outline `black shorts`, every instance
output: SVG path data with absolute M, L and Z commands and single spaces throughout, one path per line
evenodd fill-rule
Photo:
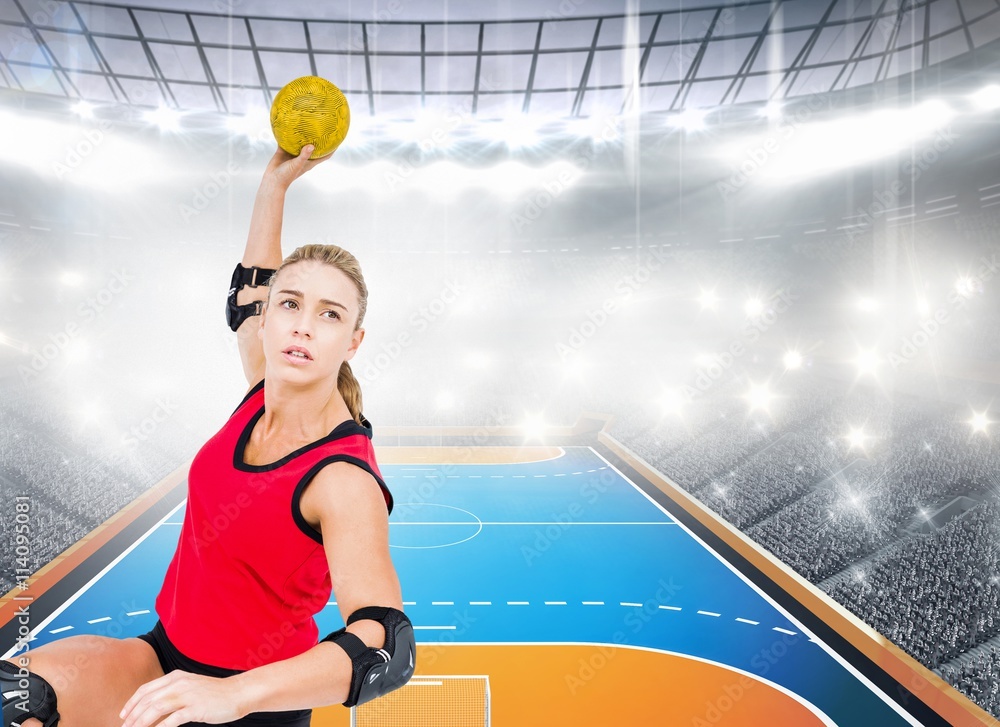
M 159 619 L 151 631 L 137 637 L 149 643 L 155 651 L 162 669 L 165 674 L 177 669 L 202 675 L 217 677 L 226 677 L 241 673 L 241 671 L 207 665 L 184 656 L 169 640 Z M 249 714 L 237 720 L 225 723 L 218 727 L 310 727 L 312 709 L 274 712 L 257 712 Z M 181 727 L 201 726 L 207 723 L 187 723 Z

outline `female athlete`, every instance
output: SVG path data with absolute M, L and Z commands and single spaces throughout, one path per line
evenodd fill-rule
M 415 668 L 413 626 L 402 611 L 401 590 L 388 549 L 388 515 L 393 501 L 375 462 L 370 425 L 361 412 L 361 391 L 348 363 L 363 341 L 367 288 L 355 257 L 336 245 L 304 245 L 282 261 L 280 237 L 285 193 L 295 179 L 330 156 L 310 161 L 311 145 L 296 157 L 278 149 L 268 164 L 256 196 L 245 255 L 235 271 L 227 305 L 227 321 L 236 333 L 249 391 L 221 430 L 197 452 L 188 475 L 188 497 L 180 539 L 156 602 L 157 623 L 151 632 L 124 640 L 88 634 L 64 638 L 0 662 L 4 727 L 174 727 L 191 724 L 307 726 L 314 706 L 364 703 L 406 683 Z M 313 616 L 327 605 L 332 589 L 346 626 L 320 639 Z

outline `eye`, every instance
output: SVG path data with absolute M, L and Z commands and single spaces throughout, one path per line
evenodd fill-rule
M 332 316 L 331 320 L 338 320 L 341 318 L 340 314 L 333 310 L 328 309 L 323 313 L 330 313 Z M 279 306 L 284 306 L 285 303 L 291 303 L 297 307 L 298 305 L 297 301 L 293 299 L 285 299 L 279 302 Z

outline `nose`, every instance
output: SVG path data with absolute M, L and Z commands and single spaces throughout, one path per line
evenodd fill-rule
M 301 315 L 296 316 L 293 327 L 294 332 L 303 335 L 307 337 L 311 337 L 313 324 L 311 317 L 306 313 L 299 314 Z

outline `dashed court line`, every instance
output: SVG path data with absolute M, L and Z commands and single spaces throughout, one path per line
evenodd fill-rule
M 454 626 L 415 625 L 413 629 L 434 630 L 454 630 Z M 631 608 L 644 608 L 645 604 L 639 602 L 619 601 L 619 606 Z M 733 621 L 757 627 L 761 622 L 737 616 Z M 722 613 L 704 610 L 697 610 L 697 614 L 721 619 Z M 682 607 L 670 605 L 657 605 L 658 610 L 682 612 Z M 606 601 L 580 601 L 581 606 L 606 606 Z M 544 606 L 568 606 L 570 602 L 564 601 L 543 601 Z M 531 606 L 531 601 L 505 601 L 507 606 Z M 49 630 L 49 634 L 56 634 L 75 629 L 71 625 Z M 86 621 L 90 624 L 96 624 L 112 620 L 111 616 L 104 616 Z M 454 606 L 456 601 L 430 601 L 431 606 Z M 493 601 L 468 601 L 469 606 L 493 606 Z M 799 635 L 797 632 L 780 627 L 772 627 L 773 631 L 789 635 Z M 136 616 L 150 613 L 149 608 L 135 611 L 127 612 L 127 616 Z M 403 601 L 404 607 L 417 605 L 416 601 Z M 337 606 L 337 601 L 328 601 L 326 606 Z M 818 643 L 814 639 L 810 638 L 809 642 Z

